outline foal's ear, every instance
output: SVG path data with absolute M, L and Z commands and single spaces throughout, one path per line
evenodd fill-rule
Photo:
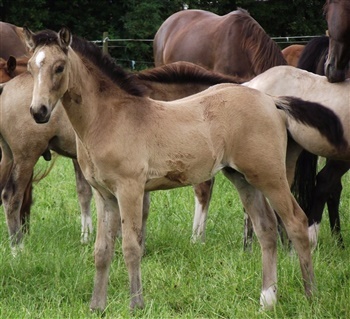
M 25 40 L 25 42 L 30 52 L 31 51 L 34 49 L 35 45 L 35 44 L 33 39 L 34 33 L 26 26 L 23 27 L 23 32 Z
M 61 48 L 66 50 L 71 44 L 72 42 L 72 35 L 70 31 L 67 27 L 62 27 L 60 31 L 58 32 L 58 36 Z

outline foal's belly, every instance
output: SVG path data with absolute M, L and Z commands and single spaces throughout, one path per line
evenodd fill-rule
M 210 161 L 199 164 L 187 169 L 178 168 L 174 168 L 168 171 L 162 176 L 150 176 L 146 183 L 145 187 L 146 191 L 161 190 L 169 189 L 187 186 L 194 185 L 204 182 L 212 178 L 217 172 L 223 168 L 223 165 L 215 163 L 215 161 L 209 162 Z

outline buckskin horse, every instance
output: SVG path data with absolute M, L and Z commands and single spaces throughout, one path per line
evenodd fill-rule
M 299 203 L 303 208 L 307 215 L 309 220 L 309 226 L 312 236 L 312 242 L 316 245 L 323 213 L 326 204 L 327 204 L 331 231 L 342 248 L 344 245 L 341 230 L 339 211 L 342 188 L 341 178 L 350 169 L 350 162 L 339 161 L 327 159 L 326 164 L 318 174 L 317 171 L 318 156 L 307 152 L 303 151 L 300 157 L 298 166 L 297 175 L 302 176 L 303 183 L 297 184 L 303 188 L 297 191 Z M 330 44 L 329 37 L 325 36 L 321 36 L 313 39 L 308 42 L 299 60 L 298 67 L 320 75 L 325 75 L 325 63 L 327 59 Z M 350 70 L 348 69 L 345 73 L 346 78 L 350 78 Z M 344 101 L 346 106 L 347 97 L 344 95 Z M 330 90 L 335 89 L 330 86 Z
M 216 72 L 241 77 L 241 82 L 249 80 L 255 76 L 276 65 L 285 65 L 286 62 L 277 44 L 268 36 L 264 30 L 249 14 L 246 10 L 239 9 L 223 16 L 219 16 L 210 12 L 199 10 L 184 10 L 171 15 L 159 28 L 154 38 L 153 46 L 155 67 L 165 64 L 178 61 L 186 61 L 194 63 Z
M 259 91 L 235 84 L 221 84 L 186 98 L 170 102 L 152 100 L 145 95 L 143 88 L 91 43 L 74 37 L 67 28 L 63 28 L 57 33 L 48 30 L 34 34 L 26 29 L 27 44 L 34 53 L 29 62 L 29 68 L 34 80 L 33 94 L 30 111 L 36 123 L 47 123 L 60 99 L 77 136 L 78 161 L 89 183 L 94 187 L 98 222 L 95 249 L 95 263 L 96 269 L 93 294 L 90 306 L 91 310 L 105 310 L 107 299 L 108 274 L 113 254 L 119 216 L 122 224 L 122 249 L 130 280 L 131 309 L 144 306 L 141 280 L 142 232 L 142 209 L 144 192 L 192 185 L 204 182 L 221 170 L 236 187 L 246 210 L 252 219 L 261 245 L 263 258 L 263 285 L 260 302 L 266 307 L 272 307 L 277 300 L 276 289 L 277 278 L 276 267 L 277 224 L 275 215 L 270 206 L 279 214 L 298 254 L 306 294 L 311 295 L 314 279 L 311 255 L 308 239 L 306 216 L 291 194 L 286 172 L 287 128 L 295 141 L 302 141 L 306 133 L 317 139 L 318 146 L 333 154 L 346 147 L 341 124 L 333 112 L 320 105 L 289 97 L 271 97 Z M 316 124 L 309 115 L 314 110 L 327 123 L 321 132 L 315 128 Z
M 298 162 L 295 188 L 299 195 L 302 207 L 307 210 L 307 214 L 309 218 L 309 237 L 313 247 L 316 247 L 319 228 L 319 223 L 326 200 L 331 212 L 335 215 L 331 219 L 331 225 L 332 229 L 338 236 L 340 243 L 342 243 L 342 238 L 340 233 L 339 216 L 338 210 L 340 193 L 342 188 L 340 178 L 349 169 L 350 157 L 350 150 L 348 148 L 335 156 L 327 156 L 327 163 L 323 170 L 317 175 L 317 183 L 315 184 L 317 158 L 314 154 L 323 156 L 317 152 L 313 152 L 312 157 L 316 157 L 316 161 L 310 161 L 309 156 L 305 158 L 302 153 L 301 157 Z M 300 69 L 287 66 L 279 66 L 271 69 L 244 84 L 272 95 L 293 95 L 304 99 L 321 103 L 334 111 L 342 121 L 347 141 L 350 142 L 350 123 L 349 102 L 350 80 L 338 83 L 329 83 L 326 78 Z

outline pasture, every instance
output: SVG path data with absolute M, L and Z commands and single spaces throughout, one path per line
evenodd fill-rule
M 340 210 L 345 249 L 338 249 L 330 233 L 327 214 L 321 225 L 320 238 L 317 250 L 313 252 L 314 268 L 318 290 L 311 302 L 305 298 L 298 259 L 280 246 L 278 252 L 279 302 L 273 311 L 260 311 L 259 298 L 261 283 L 261 262 L 260 247 L 255 239 L 252 252 L 244 252 L 242 248 L 243 236 L 243 218 L 242 207 L 236 192 L 229 182 L 219 174 L 216 180 L 208 220 L 205 244 L 190 244 L 194 202 L 193 191 L 191 187 L 167 191 L 153 192 L 151 196 L 151 204 L 146 243 L 146 253 L 142 262 L 143 282 L 146 305 L 144 310 L 138 310 L 133 317 L 138 318 L 350 318 L 350 212 L 350 178 L 348 173 L 343 178 L 343 191 Z M 97 318 L 98 315 L 89 313 L 89 304 L 92 292 L 94 271 L 93 242 L 86 245 L 80 244 L 80 215 L 75 188 L 75 181 L 71 160 L 60 157 L 48 177 L 35 186 L 31 220 L 31 234 L 25 237 L 25 250 L 14 258 L 11 253 L 4 213 L 1 206 L 0 318 Z M 114 260 L 111 268 L 108 301 L 105 318 L 130 318 L 128 304 L 128 277 L 121 251 L 121 244 L 118 240 Z M 47 163 L 41 159 L 35 169 L 45 168 Z M 96 228 L 96 216 L 94 207 L 93 214 Z

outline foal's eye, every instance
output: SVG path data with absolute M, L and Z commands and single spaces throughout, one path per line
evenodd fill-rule
M 64 66 L 58 66 L 55 71 L 56 74 L 62 73 L 64 69 Z

